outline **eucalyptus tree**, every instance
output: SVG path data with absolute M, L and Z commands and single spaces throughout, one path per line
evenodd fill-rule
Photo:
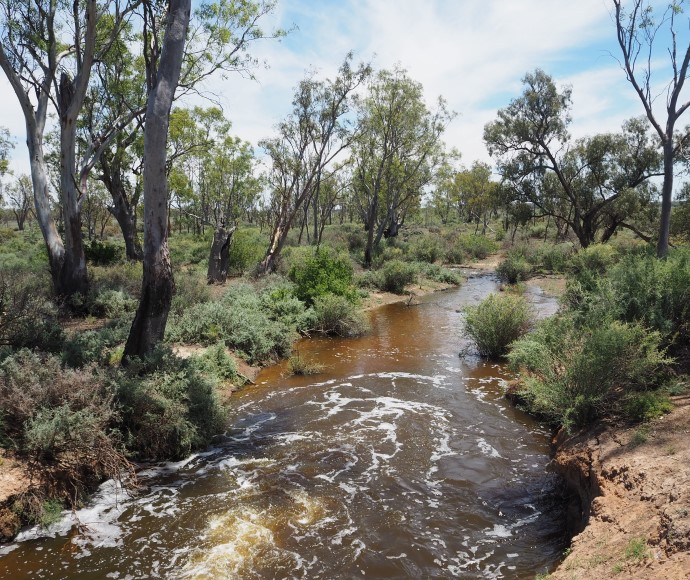
M 367 242 L 365 250 L 365 265 L 371 266 L 373 248 L 379 244 L 382 237 L 395 237 L 409 212 L 419 206 L 424 188 L 431 183 L 435 169 L 444 157 L 441 136 L 453 116 L 447 109 L 443 99 L 439 98 L 436 109 L 431 111 L 424 102 L 422 85 L 412 80 L 403 69 L 380 71 L 370 83 L 366 94 L 359 104 L 358 113 L 359 135 L 352 148 L 352 163 L 354 167 L 353 187 L 367 232 Z
M 491 212 L 498 207 L 497 188 L 497 183 L 491 180 L 491 167 L 483 162 L 475 161 L 470 168 L 458 172 L 455 177 L 458 198 L 467 214 L 468 221 L 476 222 L 475 234 L 476 233 L 482 224 L 482 236 L 486 233 Z
M 263 140 L 260 144 L 266 152 L 271 164 L 268 174 L 268 182 L 272 192 L 272 230 L 268 249 L 258 269 L 259 275 L 273 271 L 296 215 L 310 200 L 322 182 L 333 178 L 342 167 L 337 161 L 351 143 L 355 135 L 355 130 L 351 116 L 353 94 L 371 73 L 369 65 L 363 64 L 353 67 L 352 55 L 348 53 L 335 79 L 317 80 L 313 74 L 299 83 L 294 96 L 292 113 L 277 126 L 278 136 L 270 139 Z
M 619 227 L 635 227 L 626 221 L 632 214 L 635 206 L 630 200 L 649 201 L 654 190 L 648 179 L 660 173 L 658 151 L 643 123 L 638 119 L 627 120 L 620 134 L 604 134 L 572 141 L 567 130 L 570 121 L 571 93 L 570 88 L 558 89 L 550 76 L 538 69 L 533 73 L 528 73 L 523 80 L 525 87 L 523 94 L 497 113 L 497 119 L 485 126 L 484 139 L 491 155 L 498 157 L 498 168 L 507 191 L 514 192 L 516 201 L 530 203 L 544 216 L 552 216 L 570 226 L 583 248 L 593 243 L 602 227 L 607 227 L 609 237 Z
M 5 190 L 6 201 L 14 214 L 18 230 L 20 231 L 24 230 L 26 221 L 31 214 L 32 202 L 32 186 L 30 176 L 22 174 L 14 179 Z
M 25 120 L 36 215 L 47 246 L 52 279 L 56 294 L 65 297 L 87 292 L 88 282 L 81 232 L 80 210 L 89 166 L 93 165 L 97 152 L 110 133 L 99 142 L 90 143 L 79 160 L 76 154 L 76 136 L 77 122 L 83 106 L 94 63 L 104 57 L 138 4 L 139 0 L 114 0 L 107 2 L 92 0 L 1 0 L 0 5 L 0 64 L 19 102 Z M 51 214 L 48 173 L 44 153 L 44 134 L 50 104 L 56 109 L 60 131 L 59 149 L 60 183 L 60 198 L 65 232 L 63 243 Z
M 662 259 L 668 252 L 673 190 L 674 169 L 679 143 L 683 143 L 687 138 L 677 139 L 675 127 L 678 120 L 690 106 L 689 94 L 684 89 L 690 63 L 690 38 L 688 34 L 690 19 L 685 13 L 687 2 L 683 0 L 674 0 L 670 2 L 653 2 L 649 0 L 613 0 L 617 38 L 622 56 L 622 67 L 641 102 L 648 120 L 659 138 L 663 152 L 663 174 L 661 215 L 657 247 L 657 256 Z M 653 79 L 657 71 L 665 67 L 658 66 L 663 54 L 669 59 L 666 69 L 670 77 L 655 85 Z M 655 109 L 655 99 L 665 91 L 665 112 Z
M 145 56 L 147 85 L 150 89 L 148 97 L 144 133 L 144 149 L 145 153 L 143 171 L 144 203 L 144 248 L 142 288 L 139 305 L 124 349 L 123 364 L 133 357 L 142 357 L 150 353 L 163 338 L 174 291 L 174 282 L 167 240 L 168 232 L 167 142 L 170 112 L 180 76 L 191 9 L 191 0 L 170 0 L 165 20 L 166 26 L 159 55 L 157 46 L 146 44 Z M 157 25 L 150 6 L 146 6 L 145 31 Z

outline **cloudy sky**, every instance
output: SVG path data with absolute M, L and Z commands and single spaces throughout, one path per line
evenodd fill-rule
M 497 110 L 521 93 L 521 79 L 525 73 L 541 67 L 559 83 L 573 86 L 573 122 L 571 131 L 574 136 L 618 129 L 625 118 L 643 113 L 642 108 L 615 57 L 619 54 L 608 0 L 278 0 L 277 12 L 264 22 L 265 29 L 275 25 L 295 29 L 281 41 L 262 41 L 252 52 L 270 66 L 256 71 L 256 82 L 236 76 L 211 82 L 207 89 L 218 95 L 228 117 L 232 120 L 235 134 L 254 143 L 273 134 L 273 126 L 289 112 L 293 89 L 308 70 L 314 69 L 324 76 L 332 76 L 348 51 L 353 50 L 357 60 L 371 61 L 375 69 L 403 66 L 411 77 L 422 83 L 430 104 L 441 94 L 457 115 L 444 136 L 448 145 L 459 148 L 467 165 L 476 159 L 490 161 L 482 141 L 483 126 L 494 118 Z M 11 166 L 17 171 L 27 171 L 28 164 L 21 113 L 3 75 L 0 85 L 0 124 L 9 127 L 17 142 Z

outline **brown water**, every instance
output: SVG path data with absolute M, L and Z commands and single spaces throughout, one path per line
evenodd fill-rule
M 28 530 L 16 544 L 0 549 L 0 578 L 449 578 L 531 578 L 557 561 L 565 544 L 565 515 L 559 479 L 549 471 L 549 434 L 501 398 L 505 369 L 458 353 L 468 345 L 461 335 L 461 308 L 495 290 L 495 280 L 484 276 L 468 280 L 462 288 L 426 297 L 418 306 L 392 305 L 372 313 L 373 334 L 357 340 L 309 340 L 298 345 L 301 356 L 327 365 L 324 373 L 315 377 L 281 377 L 281 366 L 262 371 L 255 386 L 236 394 L 230 429 L 215 447 L 180 463 L 163 465 L 140 475 L 149 488 L 144 494 L 129 498 L 108 481 L 90 505 L 51 528 L 49 537 L 36 538 L 40 530 Z M 555 311 L 555 302 L 534 291 L 529 296 L 541 314 Z

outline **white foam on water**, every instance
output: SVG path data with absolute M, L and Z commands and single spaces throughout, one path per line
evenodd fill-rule
M 502 458 L 499 452 L 492 446 L 483 438 L 477 438 L 477 443 L 480 450 L 484 455 L 494 458 Z

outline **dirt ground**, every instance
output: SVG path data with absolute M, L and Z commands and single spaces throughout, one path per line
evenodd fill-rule
M 577 579 L 622 578 L 675 580 L 690 578 L 690 395 L 674 398 L 675 411 L 647 425 L 625 428 L 608 428 L 599 433 L 564 442 L 554 459 L 570 481 L 579 487 L 584 501 L 591 500 L 589 522 L 583 531 L 574 537 L 568 555 L 555 572 L 550 575 L 550 579 Z

